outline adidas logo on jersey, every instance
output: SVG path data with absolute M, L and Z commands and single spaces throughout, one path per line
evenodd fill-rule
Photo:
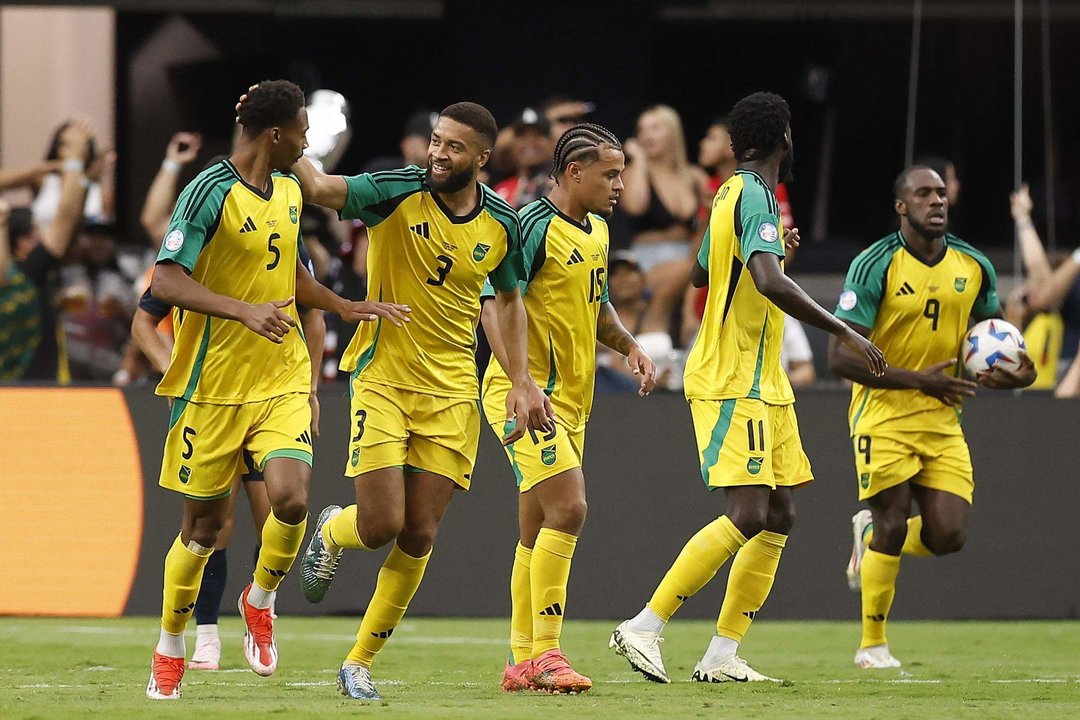
M 253 220 L 248 216 L 245 223 L 239 231 L 240 233 L 244 233 L 254 231 L 257 229 L 255 224 Z
M 414 233 L 426 239 L 430 239 L 430 231 L 428 222 L 424 222 L 411 226 L 410 225 L 410 230 Z
M 557 601 L 540 612 L 539 615 L 546 616 L 563 616 L 563 611 L 561 605 Z
M 895 293 L 895 296 L 903 296 L 910 295 L 915 293 L 914 289 L 906 282 L 904 282 L 900 289 Z
M 577 248 L 574 248 L 569 259 L 566 264 L 568 265 L 572 265 L 584 262 L 584 258 L 581 253 Z

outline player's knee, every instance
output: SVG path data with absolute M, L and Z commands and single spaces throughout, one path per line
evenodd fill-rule
M 880 517 L 875 517 L 874 524 L 872 546 L 876 549 L 886 550 L 890 554 L 898 554 L 903 547 L 908 532 L 907 518 L 900 515 L 887 514 Z
M 955 553 L 961 550 L 964 546 L 966 542 L 966 532 L 963 528 L 942 533 L 924 533 L 923 540 L 929 549 L 937 556 L 945 555 Z
M 193 519 L 188 530 L 189 539 L 202 546 L 208 548 L 212 548 L 216 546 L 220 534 L 224 525 L 224 520 L 216 515 L 212 515 Z
M 391 542 L 402 533 L 402 523 L 391 518 L 383 518 L 378 521 L 362 524 L 358 522 L 357 531 L 359 537 L 364 546 L 371 549 L 379 548 Z
M 402 550 L 413 557 L 421 557 L 431 550 L 438 532 L 438 523 L 425 523 L 415 526 L 406 526 L 397 537 L 397 544 Z
M 768 508 L 763 506 L 759 508 L 753 507 L 730 508 L 726 514 L 730 520 L 745 538 L 749 540 L 765 529 L 768 519 Z
M 578 535 L 583 527 L 587 513 L 587 501 L 583 498 L 576 498 L 563 501 L 553 508 L 545 510 L 544 525 L 571 535 Z
M 779 506 L 770 506 L 767 518 L 766 525 L 764 529 L 777 534 L 789 535 L 795 523 L 796 515 L 795 507 L 793 503 L 786 503 Z
M 272 508 L 274 516 L 282 522 L 291 525 L 296 525 L 303 521 L 307 514 L 308 510 L 307 496 L 305 492 L 297 492 L 275 502 Z

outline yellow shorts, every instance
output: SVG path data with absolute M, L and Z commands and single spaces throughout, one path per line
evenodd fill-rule
M 556 422 L 555 428 L 549 433 L 536 432 L 528 430 L 526 435 L 511 445 L 504 447 L 514 473 L 519 490 L 523 493 L 531 489 L 542 481 L 571 469 L 581 467 L 583 454 L 585 430 L 570 431 Z M 501 442 L 508 430 L 504 422 L 489 423 L 492 430 Z
M 697 443 L 702 477 L 708 488 L 763 485 L 773 488 L 798 486 L 812 481 L 813 477 L 808 459 L 803 450 L 793 405 L 775 406 L 753 399 L 742 398 L 725 400 L 690 399 L 690 404 Z
M 389 467 L 400 467 L 408 471 L 423 471 L 445 476 L 464 489 L 469 489 L 479 440 L 480 410 L 477 400 L 444 397 L 401 389 L 374 383 L 365 383 L 355 373 L 350 380 L 351 414 L 349 454 L 345 470 L 346 477 L 355 477 L 366 472 Z
M 912 431 L 903 433 L 859 435 L 852 438 L 860 500 L 871 497 L 882 491 L 906 482 L 954 494 L 971 503 L 973 499 L 974 483 L 969 448 L 963 435 L 945 435 L 940 433 Z
M 261 471 L 268 460 L 275 457 L 290 457 L 312 464 L 312 448 L 310 434 L 311 412 L 307 393 L 290 393 L 263 401 L 233 405 L 220 405 L 197 403 L 176 399 L 170 417 L 170 427 L 166 440 L 159 485 L 195 499 L 216 499 L 230 495 L 233 479 L 246 471 L 244 456 L 245 451 L 251 454 L 256 469 Z

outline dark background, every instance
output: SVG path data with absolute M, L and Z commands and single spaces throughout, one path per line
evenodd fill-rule
M 626 137 L 632 133 L 638 112 L 657 101 L 673 105 L 683 116 L 691 159 L 710 120 L 748 92 L 765 89 L 782 93 L 792 105 L 797 179 L 790 187 L 795 215 L 807 238 L 819 187 L 826 114 L 835 112 L 836 129 L 828 191 L 827 243 L 804 243 L 799 270 L 841 272 L 857 250 L 892 229 L 891 182 L 903 164 L 911 38 L 910 2 L 725 3 L 691 2 L 475 2 L 332 3 L 328 2 L 243 2 L 218 5 L 264 9 L 260 12 L 146 12 L 181 3 L 119 3 L 117 39 L 121 214 L 134 235 L 138 209 L 172 131 L 196 128 L 210 139 L 204 156 L 226 151 L 236 98 L 253 80 L 288 76 L 309 91 L 323 87 L 341 91 L 352 103 L 354 138 L 339 168 L 354 173 L 371 157 L 395 153 L 403 121 L 411 112 L 469 98 L 487 105 L 501 123 L 550 94 L 571 94 L 597 103 L 595 119 Z M 1012 236 L 1007 197 L 1013 182 L 1013 31 L 1010 1 L 970 3 L 930 0 L 924 17 L 915 154 L 938 153 L 955 158 L 964 188 L 953 218 L 957 233 L 989 251 L 1003 271 L 1010 263 Z M 1056 0 L 1050 4 L 1058 230 L 1066 248 L 1080 235 L 1080 139 L 1073 130 L 1080 105 L 1076 70 L 1080 28 L 1080 2 Z M 1024 166 L 1041 213 L 1044 144 L 1038 3 L 1029 1 L 1025 27 Z M 811 97 L 806 79 L 814 67 L 829 73 L 823 101 Z M 196 1 L 186 6 L 204 9 L 212 5 Z
M 1072 441 L 1078 405 L 1035 393 L 1022 396 L 984 391 L 965 410 L 964 423 L 975 467 L 976 491 L 967 546 L 958 554 L 941 558 L 904 558 L 893 619 L 1072 618 L 1080 616 L 1080 568 L 1073 558 L 1080 539 L 1075 516 L 1080 500 L 1075 468 L 1080 467 L 1080 444 Z M 585 472 L 590 512 L 575 554 L 569 588 L 568 618 L 624 618 L 640 610 L 690 535 L 723 512 L 723 493 L 708 493 L 700 477 L 688 407 L 679 395 L 657 394 L 644 400 L 633 396 L 598 396 L 586 436 Z M 840 390 L 803 391 L 796 406 L 803 441 L 817 480 L 796 495 L 798 518 L 761 619 L 857 619 L 859 596 L 848 591 L 844 571 L 851 549 L 851 515 L 860 507 L 846 422 L 848 393 Z M 509 578 L 516 539 L 516 488 L 504 453 L 487 427 L 483 428 L 472 491 L 456 495 L 443 523 L 425 579 L 410 608 L 410 615 L 504 617 L 510 613 Z M 156 487 L 168 417 L 163 400 L 145 389 L 125 390 L 139 442 L 145 485 L 144 539 L 127 614 L 156 615 L 160 609 L 162 560 L 180 527 L 181 505 L 177 494 Z M 359 615 L 370 597 L 387 548 L 373 552 L 347 551 L 330 592 L 321 605 L 309 605 L 300 594 L 297 562 L 283 584 L 277 606 L 282 616 L 331 613 Z M 342 420 L 349 410 L 342 386 L 321 390 L 323 436 L 315 441 L 315 469 L 311 495 L 311 518 L 326 505 L 355 503 L 353 483 L 341 476 L 348 450 Z M 230 557 L 226 609 L 252 576 L 254 537 L 246 500 L 238 501 Z M 678 617 L 714 618 L 723 600 L 728 566 L 684 607 Z

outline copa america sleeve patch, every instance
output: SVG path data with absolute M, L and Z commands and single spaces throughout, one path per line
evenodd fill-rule
M 779 236 L 779 232 L 777 227 L 775 224 L 768 222 L 764 222 L 759 226 L 758 233 L 759 238 L 765 242 L 770 243 L 775 242 Z
M 183 246 L 184 240 L 184 234 L 179 230 L 174 230 L 167 235 L 164 240 L 164 247 L 171 252 L 176 252 Z
M 856 293 L 852 290 L 845 290 L 839 297 L 838 306 L 845 311 L 851 311 L 857 304 L 857 298 Z

